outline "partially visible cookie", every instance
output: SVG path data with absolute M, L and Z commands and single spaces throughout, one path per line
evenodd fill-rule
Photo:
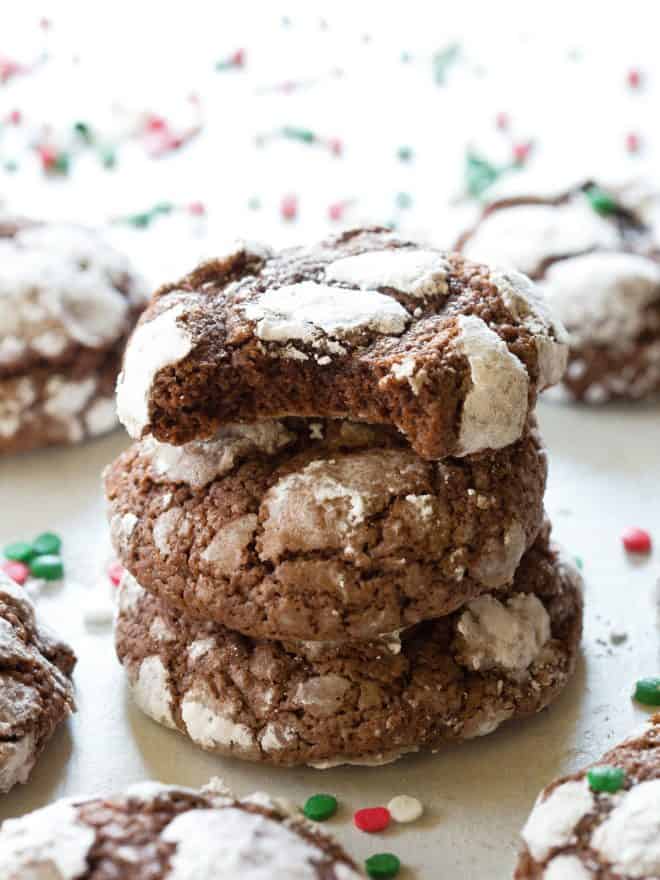
M 510 584 L 523 553 L 534 543 L 543 521 L 543 496 L 547 469 L 545 453 L 533 423 L 518 443 L 498 452 L 436 462 L 422 460 L 394 429 L 335 420 L 288 420 L 225 427 L 214 440 L 173 447 L 148 437 L 121 455 L 105 474 L 112 536 L 117 555 L 142 586 L 183 610 L 255 637 L 319 640 L 372 637 L 448 613 L 475 596 Z
M 307 764 L 322 767 L 345 763 L 377 764 L 392 761 L 406 753 L 487 734 L 509 719 L 518 719 L 542 710 L 560 694 L 575 667 L 583 616 L 579 573 L 548 546 L 545 536 L 523 559 L 510 592 L 483 595 L 452 614 L 380 640 L 356 642 L 282 642 L 250 639 L 215 624 L 185 617 L 142 589 L 128 573 L 120 586 L 120 607 L 116 630 L 116 646 L 137 705 L 157 722 L 179 730 L 205 749 L 245 759 L 281 765 Z
M 101 236 L 87 228 L 7 219 L 0 220 L 0 455 L 55 444 L 74 443 L 110 430 L 116 423 L 113 393 L 126 340 L 145 303 L 143 287 L 127 260 L 104 242 Z
M 460 257 L 402 240 L 385 229 L 350 230 L 313 246 L 274 253 L 262 246 L 240 245 L 234 252 L 202 265 L 182 280 L 159 290 L 129 343 L 118 387 L 119 416 L 135 439 L 151 432 L 159 441 L 177 444 L 213 437 L 218 428 L 234 422 L 252 422 L 288 416 L 341 418 L 397 427 L 422 458 L 435 459 L 503 448 L 519 440 L 538 391 L 559 381 L 566 362 L 565 334 L 529 280 L 516 272 L 495 272 Z
M 516 880 L 654 880 L 660 876 L 660 714 L 655 714 L 644 727 L 606 753 L 596 764 L 582 771 L 555 781 L 542 792 L 522 832 L 524 847 L 515 874 Z
M 620 202 L 588 183 L 553 198 L 522 197 L 496 201 L 486 208 L 476 226 L 458 241 L 464 255 L 496 265 L 511 265 L 535 279 L 538 286 L 569 332 L 570 350 L 568 366 L 563 379 L 563 390 L 573 399 L 596 402 L 614 399 L 639 399 L 660 391 L 660 249 L 644 213 L 636 210 L 622 194 Z
M 129 787 L 124 793 L 107 797 L 64 799 L 16 819 L 6 820 L 0 828 L 0 876 L 5 880 L 56 880 L 212 880 L 292 880 L 358 880 L 363 876 L 340 846 L 299 817 L 293 816 L 277 800 L 260 793 L 238 800 L 214 781 L 202 791 L 147 782 Z
M 23 591 L 0 571 L 0 793 L 6 792 L 16 784 L 26 782 L 40 754 L 55 730 L 75 709 L 73 687 L 71 677 L 76 659 L 70 647 L 56 638 L 37 622 L 32 604 Z

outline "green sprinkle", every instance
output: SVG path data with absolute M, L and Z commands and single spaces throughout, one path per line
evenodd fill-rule
M 168 214 L 172 212 L 174 208 L 173 203 L 164 201 L 155 204 L 152 209 L 152 214 Z
M 407 162 L 412 160 L 413 156 L 413 151 L 411 147 L 407 146 L 400 146 L 397 151 L 397 157 L 400 161 Z
M 497 167 L 487 160 L 471 151 L 467 152 L 465 162 L 465 176 L 466 188 L 469 194 L 475 198 L 479 198 L 491 184 L 497 180 L 501 173 Z
M 609 215 L 615 212 L 617 208 L 617 204 L 614 198 L 604 190 L 596 186 L 591 186 L 586 191 L 586 195 L 593 209 L 598 213 L 604 215 Z
M 634 694 L 634 699 L 643 704 L 656 706 L 660 705 L 660 676 L 641 678 L 636 682 Z
M 408 209 L 412 206 L 412 198 L 410 194 L 406 192 L 399 192 L 396 196 L 396 203 L 398 208 L 403 210 Z
M 108 169 L 115 168 L 117 161 L 116 151 L 111 147 L 102 147 L 99 152 L 99 157 L 104 168 Z
M 313 143 L 316 139 L 316 135 L 309 129 L 301 128 L 290 126 L 284 126 L 282 129 L 282 135 L 286 138 L 306 143 Z
M 59 536 L 53 533 L 46 532 L 39 535 L 32 543 L 33 555 L 39 556 L 49 554 L 56 554 L 60 551 L 62 542 Z
M 14 542 L 4 548 L 3 553 L 6 558 L 15 561 L 28 562 L 35 554 L 32 546 L 26 542 Z
M 7 160 L 4 164 L 4 170 L 9 173 L 15 173 L 19 167 L 18 163 L 14 160 Z
M 63 577 L 63 566 L 61 558 L 57 555 L 51 554 L 38 556 L 29 563 L 30 572 L 36 577 L 48 580 L 57 580 Z
M 575 556 L 574 559 L 576 567 L 581 571 L 582 569 L 583 571 L 584 564 L 582 558 L 578 556 Z
M 400 59 L 402 63 L 410 63 L 412 59 L 412 56 L 410 52 L 404 50 L 401 54 Z
M 590 788 L 596 792 L 600 792 L 615 793 L 620 790 L 624 783 L 625 779 L 625 772 L 619 767 L 608 765 L 601 765 L 592 768 L 587 772 L 587 776 Z
M 69 155 L 63 151 L 58 153 L 53 166 L 53 170 L 62 175 L 68 175 L 70 168 L 70 160 Z
M 248 209 L 254 211 L 261 209 L 261 201 L 258 197 L 254 196 L 248 200 Z
M 334 796 L 326 794 L 317 794 L 309 797 L 303 808 L 303 812 L 306 817 L 313 821 L 324 821 L 330 818 L 336 813 L 338 805 L 336 798 Z
M 91 128 L 86 122 L 79 121 L 74 124 L 73 128 L 75 133 L 83 140 L 88 144 L 92 143 L 94 139 L 93 134 Z
M 365 862 L 365 867 L 369 876 L 375 878 L 393 878 L 398 874 L 401 866 L 400 861 L 396 855 L 389 853 L 380 853 L 369 857 Z
M 456 42 L 435 53 L 432 60 L 434 81 L 438 85 L 444 85 L 446 81 L 446 76 L 449 69 L 456 61 L 460 52 L 460 47 Z
M 129 215 L 126 219 L 127 223 L 137 228 L 147 228 L 151 223 L 153 218 L 151 212 L 142 212 L 137 214 Z

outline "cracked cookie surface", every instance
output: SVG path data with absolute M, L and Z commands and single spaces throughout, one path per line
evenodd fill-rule
M 282 642 L 250 639 L 216 624 L 187 618 L 142 589 L 128 573 L 120 589 L 120 608 L 116 630 L 117 653 L 126 670 L 133 695 L 141 710 L 160 723 L 179 730 L 205 749 L 249 760 L 284 765 L 308 764 L 322 768 L 344 763 L 378 764 L 392 761 L 403 754 L 490 733 L 502 723 L 538 712 L 559 696 L 575 666 L 581 630 L 582 608 L 580 575 L 548 543 L 545 533 L 520 564 L 513 584 L 508 592 L 483 595 L 446 617 L 427 622 L 385 639 L 359 642 Z
M 218 428 L 234 422 L 252 422 L 285 416 L 342 418 L 397 427 L 422 457 L 434 459 L 502 448 L 519 440 L 538 391 L 559 381 L 566 359 L 565 333 L 528 279 L 516 272 L 492 272 L 461 257 L 401 240 L 385 229 L 352 229 L 312 247 L 273 252 L 263 246 L 243 244 L 230 254 L 204 264 L 180 281 L 158 291 L 129 343 L 118 387 L 118 414 L 134 439 L 150 433 L 160 441 L 176 444 L 213 437 Z
M 226 427 L 213 440 L 175 447 L 147 438 L 130 448 L 107 470 L 105 480 L 113 542 L 121 561 L 145 588 L 195 616 L 210 618 L 251 636 L 316 640 L 371 637 L 451 612 L 470 598 L 510 583 L 523 553 L 532 545 L 543 523 L 542 501 L 546 478 L 546 457 L 533 424 L 528 425 L 523 439 L 505 450 L 438 462 L 421 460 L 396 430 L 342 421 L 287 420 Z
M 21 588 L 0 571 L 0 793 L 6 792 L 18 783 L 25 783 L 45 746 L 56 729 L 75 709 L 73 689 L 71 678 L 76 659 L 70 647 L 56 638 L 36 621 L 34 607 Z
M 487 206 L 477 224 L 460 239 L 458 246 L 468 258 L 512 266 L 533 278 L 569 333 L 570 354 L 561 389 L 568 397 L 594 403 L 615 399 L 638 399 L 660 392 L 660 251 L 653 227 L 643 210 L 627 199 L 625 189 L 617 200 L 616 192 L 606 215 L 595 211 L 589 197 L 590 182 L 553 197 L 521 197 L 498 200 Z

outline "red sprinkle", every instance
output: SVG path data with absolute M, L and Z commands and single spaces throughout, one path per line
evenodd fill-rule
M 330 205 L 328 209 L 328 215 L 330 220 L 335 221 L 340 221 L 343 217 L 346 206 L 346 203 L 342 202 L 337 202 Z
M 188 204 L 188 209 L 189 213 L 198 216 L 203 216 L 206 212 L 206 208 L 203 202 L 199 201 L 194 201 Z
M 20 561 L 4 560 L 0 565 L 0 569 L 3 571 L 19 585 L 24 585 L 29 575 L 29 567 Z
M 42 144 L 37 147 L 37 151 L 43 168 L 48 171 L 53 169 L 56 165 L 58 157 L 57 150 L 53 146 L 46 144 Z
M 8 58 L 0 57 L 0 82 L 5 83 L 15 76 L 24 72 L 24 68 L 18 63 Z
M 639 151 L 641 142 L 639 136 L 635 133 L 631 132 L 626 135 L 625 143 L 627 151 L 632 153 L 636 153 Z
M 515 163 L 522 164 L 527 161 L 531 152 L 532 148 L 531 142 L 522 142 L 514 145 L 513 148 L 513 158 Z
M 499 112 L 496 116 L 496 126 L 499 130 L 503 131 L 508 129 L 510 124 L 510 120 L 508 114 L 504 112 Z
M 282 198 L 280 209 L 281 216 L 286 220 L 293 220 L 297 217 L 298 211 L 298 198 L 294 195 L 287 195 Z
M 642 529 L 634 527 L 628 527 L 623 532 L 621 537 L 624 547 L 628 552 L 645 554 L 650 552 L 652 544 L 650 534 Z
M 243 67 L 245 63 L 245 49 L 242 48 L 235 51 L 230 57 L 230 61 L 233 66 L 238 67 Z
M 335 137 L 328 140 L 328 145 L 332 154 L 336 156 L 341 156 L 343 152 L 343 143 L 341 139 Z
M 119 561 L 113 561 L 108 567 L 107 572 L 111 582 L 114 586 L 118 586 L 123 576 L 124 572 L 124 568 Z
M 384 807 L 373 807 L 371 808 L 364 808 L 356 811 L 353 818 L 355 826 L 360 830 L 369 833 L 376 833 L 385 830 L 390 823 L 391 817 L 389 810 Z
M 18 125 L 22 122 L 22 115 L 20 110 L 16 109 L 9 114 L 8 119 L 9 124 Z
M 627 82 L 629 87 L 633 89 L 639 88 L 641 84 L 642 76 L 640 70 L 635 68 L 633 68 L 628 71 L 627 76 Z

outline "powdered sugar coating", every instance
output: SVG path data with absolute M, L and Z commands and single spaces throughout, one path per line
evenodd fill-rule
M 619 347 L 630 345 L 649 323 L 644 313 L 645 307 L 654 302 L 660 303 L 660 264 L 645 257 L 627 253 L 593 253 L 558 262 L 548 267 L 542 287 L 549 302 L 569 329 L 573 344 L 578 345 L 591 342 Z
M 119 418 L 131 436 L 139 438 L 149 421 L 149 403 L 152 384 L 158 372 L 168 365 L 177 363 L 190 352 L 193 342 L 191 333 L 177 320 L 186 313 L 187 304 L 185 299 L 178 299 L 167 309 L 151 320 L 138 325 L 129 342 L 125 352 L 123 369 L 117 384 L 117 406 Z
M 475 316 L 459 316 L 457 322 L 459 329 L 456 346 L 469 362 L 472 385 L 464 400 L 458 444 L 458 455 L 467 455 L 486 449 L 500 449 L 521 438 L 528 411 L 529 378 L 524 365 L 511 353 L 506 345 L 494 331 L 483 321 Z
M 619 246 L 619 234 L 616 224 L 602 217 L 592 208 L 584 194 L 580 193 L 563 203 L 555 205 L 535 204 L 516 205 L 494 210 L 483 218 L 462 249 L 468 258 L 499 266 L 511 266 L 528 275 L 536 275 L 545 261 L 550 258 L 579 254 L 595 248 L 613 249 Z
M 325 271 L 326 280 L 352 285 L 364 290 L 372 290 L 378 288 L 391 288 L 419 299 L 424 299 L 430 296 L 447 294 L 447 280 L 448 264 L 446 259 L 440 252 L 431 250 L 395 248 L 387 250 L 366 252 L 358 255 L 341 258 L 329 264 Z
M 165 726 L 175 727 L 171 709 L 171 694 L 168 673 L 160 658 L 154 655 L 143 660 L 131 685 L 132 694 L 136 703 L 143 712 Z
M 313 345 L 323 345 L 325 337 L 339 338 L 361 330 L 366 330 L 381 334 L 399 334 L 404 331 L 409 317 L 405 309 L 395 300 L 373 290 L 364 290 L 347 294 L 331 286 L 307 281 L 265 291 L 255 302 L 249 303 L 244 307 L 245 318 L 256 322 L 256 336 L 264 341 L 285 342 L 296 340 Z
M 532 811 L 522 831 L 522 837 L 534 859 L 538 861 L 544 861 L 553 849 L 568 845 L 575 836 L 575 829 L 581 819 L 594 808 L 594 800 L 587 779 L 577 781 L 570 781 L 558 786 L 546 797 L 541 797 Z
M 592 834 L 590 845 L 601 857 L 610 863 L 614 872 L 633 878 L 646 878 L 660 875 L 660 779 L 645 781 L 622 793 L 614 808 Z
M 169 482 L 183 482 L 195 489 L 201 488 L 217 478 L 229 472 L 240 460 L 257 452 L 268 456 L 274 454 L 289 444 L 294 437 L 280 421 L 267 421 L 254 424 L 229 425 L 219 430 L 213 439 L 202 442 L 195 441 L 181 446 L 160 443 L 150 436 L 142 441 L 143 450 L 151 457 L 154 477 Z
M 80 227 L 52 224 L 22 226 L 11 238 L 0 238 L 0 337 L 4 340 L 1 358 L 3 364 L 22 357 L 27 350 L 40 357 L 54 358 L 61 354 L 71 342 L 93 348 L 107 345 L 120 337 L 128 328 L 129 312 L 142 298 L 141 283 L 135 280 L 127 259 L 109 246 L 94 231 Z M 128 295 L 122 294 L 120 287 L 128 290 Z
M 8 819 L 2 824 L 0 846 L 0 876 L 7 880 L 75 880 L 87 871 L 87 857 L 96 837 L 93 829 L 79 821 L 78 814 L 71 801 L 59 801 L 46 807 L 16 819 Z
M 210 691 L 206 685 L 200 682 L 184 696 L 181 705 L 181 715 L 187 731 L 192 740 L 205 748 L 212 749 L 219 747 L 245 749 L 251 749 L 254 745 L 254 735 L 247 726 L 236 722 L 230 717 L 229 712 L 223 714 L 223 707 Z
M 503 602 L 490 595 L 481 597 L 469 602 L 458 623 L 457 629 L 463 639 L 462 652 L 464 663 L 474 670 L 485 670 L 496 667 L 510 673 L 519 673 L 527 669 L 534 661 L 550 637 L 550 619 L 547 611 L 537 596 L 526 594 L 517 594 Z
M 551 860 L 546 867 L 543 874 L 543 880 L 590 880 L 593 875 L 587 869 L 582 862 L 577 856 L 568 854 L 560 854 Z

